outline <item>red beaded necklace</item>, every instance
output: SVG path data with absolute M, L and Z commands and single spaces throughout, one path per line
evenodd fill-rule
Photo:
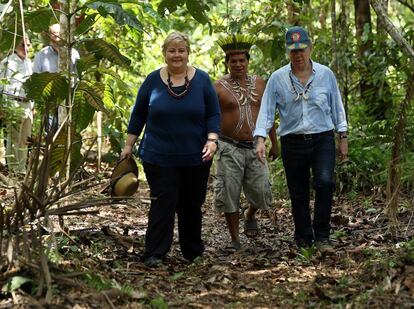
M 188 77 L 188 71 L 187 69 L 185 77 L 184 90 L 180 93 L 176 93 L 172 90 L 173 84 L 171 80 L 170 72 L 167 70 L 168 77 L 167 80 L 167 85 L 168 93 L 172 96 L 178 99 L 179 99 L 185 96 L 188 92 L 190 84 Z

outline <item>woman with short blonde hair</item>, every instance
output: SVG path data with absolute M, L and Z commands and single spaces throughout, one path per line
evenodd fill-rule
M 178 227 L 180 248 L 185 259 L 192 261 L 203 254 L 204 246 L 201 238 L 202 216 L 201 207 L 205 199 L 209 172 L 213 156 L 217 150 L 217 141 L 220 128 L 220 112 L 217 95 L 207 73 L 188 64 L 190 48 L 187 35 L 179 32 L 173 32 L 166 37 L 162 50 L 167 65 L 149 74 L 139 90 L 129 123 L 127 140 L 120 158 L 131 156 L 133 146 L 144 128 L 144 132 L 139 147 L 139 155 L 143 162 L 144 171 L 151 191 L 151 206 L 146 234 L 145 250 L 143 258 L 146 266 L 153 267 L 159 266 L 170 249 L 173 239 L 175 212 L 178 217 Z

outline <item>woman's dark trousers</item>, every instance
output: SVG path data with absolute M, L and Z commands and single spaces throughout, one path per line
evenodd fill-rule
M 184 258 L 191 261 L 202 254 L 204 250 L 204 246 L 201 238 L 202 222 L 202 213 L 201 208 L 206 196 L 207 184 L 211 162 L 199 166 L 183 167 L 163 167 L 143 162 L 144 169 L 151 193 L 151 208 L 150 208 L 146 238 L 144 258 L 152 256 L 163 258 L 170 249 L 173 239 L 175 213 L 177 213 L 178 219 L 178 227 L 180 248 Z

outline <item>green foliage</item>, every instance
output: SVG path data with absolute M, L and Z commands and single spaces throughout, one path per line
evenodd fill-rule
M 13 276 L 8 282 L 2 286 L 1 292 L 4 293 L 10 293 L 20 288 L 24 285 L 32 282 L 32 279 L 26 277 L 20 276 Z
M 68 87 L 68 82 L 67 78 L 60 73 L 54 73 L 44 72 L 42 73 L 33 73 L 30 78 L 26 80 L 23 86 L 26 92 L 28 98 L 35 100 L 44 101 L 51 101 L 55 102 L 65 100 Z
M 112 44 L 109 43 L 102 39 L 89 39 L 84 41 L 83 43 L 86 50 L 94 54 L 97 59 L 102 59 L 102 58 L 106 59 L 115 64 L 120 66 L 127 67 L 131 64 L 131 60 L 121 54 L 117 48 Z
M 95 83 L 93 84 L 89 82 L 85 81 L 81 81 L 78 87 L 78 91 L 82 91 L 84 98 L 86 102 L 97 110 L 102 111 L 109 113 L 106 109 L 103 100 L 105 88 L 105 86 L 99 83 Z
M 157 296 L 157 297 L 151 300 L 150 303 L 151 308 L 162 309 L 166 309 L 168 308 L 168 304 L 164 299 L 162 296 Z
M 47 30 L 50 24 L 52 24 L 56 22 L 54 18 L 53 13 L 49 8 L 43 8 L 41 9 L 29 12 L 26 13 L 25 20 L 27 29 L 31 29 L 29 30 L 36 33 L 40 33 Z
M 75 35 L 79 35 L 84 34 L 89 30 L 90 30 L 93 25 L 95 24 L 97 15 L 98 15 L 97 13 L 93 13 L 93 14 L 86 15 L 88 16 L 76 27 L 75 31 Z
M 93 272 L 87 272 L 89 273 L 85 273 L 84 278 L 86 284 L 99 292 L 100 291 L 106 290 L 112 288 L 114 285 L 112 281 L 108 279 L 104 278 Z
M 85 5 L 90 8 L 97 10 L 103 17 L 110 16 L 116 21 L 118 25 L 126 25 L 132 28 L 140 31 L 144 30 L 142 23 L 132 14 L 124 10 L 120 4 L 116 2 L 102 1 L 96 1 Z

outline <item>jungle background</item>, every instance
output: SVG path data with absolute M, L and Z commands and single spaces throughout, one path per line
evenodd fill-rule
M 0 59 L 10 54 L 17 39 L 26 30 L 33 44 L 30 56 L 47 44 L 46 30 L 50 24 L 61 22 L 63 42 L 60 55 L 61 72 L 35 74 L 24 84 L 29 98 L 35 101 L 36 114 L 27 175 L 18 178 L 7 171 L 2 151 L 0 177 L 0 308 L 233 308 L 410 308 L 414 306 L 414 240 L 413 203 L 414 167 L 413 128 L 414 58 L 414 2 L 410 0 L 379 1 L 375 0 L 270 1 L 224 0 L 155 0 L 151 1 L 113 0 L 94 1 L 2 0 L 0 16 Z M 297 251 L 293 245 L 289 198 L 280 157 L 270 165 L 275 208 L 259 214 L 260 237 L 254 240 L 243 238 L 244 250 L 231 255 L 220 249 L 228 242 L 224 218 L 213 211 L 211 185 L 204 208 L 203 232 L 206 244 L 206 256 L 190 264 L 183 260 L 175 242 L 163 268 L 147 269 L 140 261 L 150 200 L 147 186 L 142 171 L 139 191 L 130 199 L 119 199 L 108 196 L 108 185 L 111 171 L 123 146 L 129 115 L 138 89 L 147 74 L 163 65 L 161 46 L 166 35 L 173 30 L 187 32 L 191 39 L 190 63 L 207 72 L 214 81 L 225 73 L 224 54 L 216 43 L 218 36 L 235 33 L 251 34 L 257 39 L 251 52 L 250 71 L 267 79 L 274 70 L 287 63 L 284 47 L 285 30 L 294 24 L 308 28 L 314 44 L 313 59 L 332 68 L 336 75 L 348 117 L 349 129 L 349 159 L 337 165 L 332 237 L 336 251 L 333 256 L 323 256 L 313 249 Z M 67 107 L 68 116 L 54 137 L 45 133 L 45 115 L 63 101 Z M 67 67 L 68 50 L 72 46 L 81 52 L 76 82 Z M 1 97 L 0 109 L 3 123 L 14 119 L 14 112 Z

